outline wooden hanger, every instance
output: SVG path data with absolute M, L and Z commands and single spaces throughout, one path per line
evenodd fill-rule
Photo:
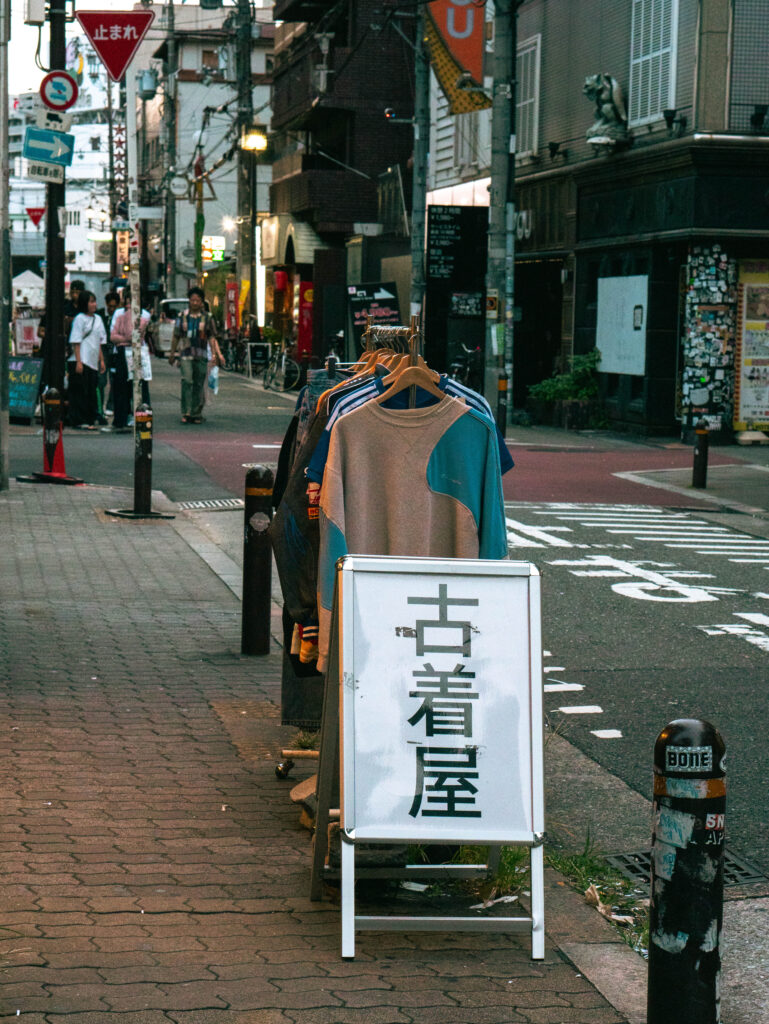
M 372 400 L 377 404 L 381 404 L 408 387 L 418 387 L 441 400 L 446 397 L 446 393 L 438 387 L 436 381 L 439 376 L 429 369 L 426 364 L 422 365 L 409 365 L 397 370 L 384 379 L 385 391 L 379 396 Z

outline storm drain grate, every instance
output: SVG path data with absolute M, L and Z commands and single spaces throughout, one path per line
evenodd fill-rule
M 650 880 L 651 868 L 651 851 L 642 851 L 626 854 L 605 855 L 604 859 L 617 871 L 631 881 L 648 884 Z M 724 852 L 724 886 L 736 886 L 767 881 L 766 876 L 753 864 L 729 851 Z
M 244 500 L 239 498 L 226 498 L 224 499 L 214 499 L 180 502 L 179 505 L 180 510 L 202 510 L 213 511 L 239 509 L 244 507 Z

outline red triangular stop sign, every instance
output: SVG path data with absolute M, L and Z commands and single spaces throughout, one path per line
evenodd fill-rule
M 34 226 L 38 226 L 45 212 L 45 207 L 26 207 L 26 212 L 32 221 Z
M 77 19 L 113 81 L 118 82 L 123 76 L 150 25 L 154 19 L 154 11 L 85 11 L 77 13 Z

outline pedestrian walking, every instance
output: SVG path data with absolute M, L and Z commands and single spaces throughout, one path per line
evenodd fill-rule
M 203 422 L 203 410 L 210 349 L 211 357 L 218 365 L 222 365 L 222 358 L 216 335 L 216 326 L 212 316 L 204 308 L 205 299 L 203 290 L 196 286 L 188 291 L 188 307 L 176 321 L 169 356 L 169 364 L 174 365 L 177 360 L 177 350 L 181 372 L 181 421 L 185 424 L 198 424 Z
M 98 417 L 97 388 L 99 372 L 105 368 L 102 346 L 106 341 L 106 333 L 103 322 L 97 314 L 97 300 L 92 292 L 84 290 L 79 293 L 77 309 L 70 331 L 69 341 L 72 351 L 68 372 L 69 408 L 70 423 L 77 429 L 96 429 L 95 422 Z

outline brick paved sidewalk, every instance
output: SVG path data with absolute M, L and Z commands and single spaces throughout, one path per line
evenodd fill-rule
M 122 1024 L 343 1024 L 419 1024 L 537 1022 L 544 1024 L 620 1024 L 624 1019 L 550 942 L 544 962 L 531 962 L 527 940 L 495 935 L 363 933 L 354 962 L 340 959 L 338 908 L 308 901 L 310 841 L 287 794 L 295 778 L 281 783 L 273 774 L 278 751 L 294 732 L 279 726 L 279 657 L 241 658 L 238 599 L 169 522 L 137 523 L 105 519 L 97 510 L 127 502 L 107 489 L 15 485 L 0 496 L 0 651 L 2 723 L 0 869 L 0 1020 L 97 1024 L 113 1013 Z

